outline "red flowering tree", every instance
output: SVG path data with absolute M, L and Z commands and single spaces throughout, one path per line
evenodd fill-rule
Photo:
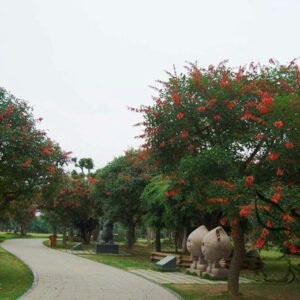
M 58 181 L 47 186 L 43 191 L 42 199 L 40 207 L 45 214 L 46 218 L 53 221 L 63 229 L 63 242 L 66 243 L 66 231 L 68 227 L 72 227 L 73 225 L 79 229 L 80 235 L 84 243 L 88 244 L 90 243 L 91 235 L 97 224 L 96 216 L 97 212 L 96 202 L 91 195 L 93 188 L 93 184 L 89 182 L 86 178 L 79 175 L 70 176 L 64 173 Z
M 237 295 L 240 266 L 244 253 L 244 222 L 249 214 L 255 211 L 256 190 L 273 203 L 279 202 L 285 214 L 278 218 L 277 222 L 283 222 L 286 230 L 292 221 L 289 217 L 290 206 L 299 207 L 299 168 L 300 157 L 299 153 L 300 107 L 300 69 L 294 60 L 288 65 L 280 65 L 271 60 L 269 66 L 262 66 L 251 63 L 249 68 L 242 67 L 234 70 L 222 63 L 215 67 L 210 65 L 207 70 L 199 68 L 195 65 L 188 66 L 185 74 L 169 74 L 171 78 L 158 89 L 158 94 L 153 105 L 148 107 L 142 107 L 138 110 L 143 113 L 145 130 L 142 136 L 146 141 L 144 147 L 148 148 L 164 173 L 187 179 L 191 196 L 204 208 L 209 209 L 221 208 L 225 216 L 221 221 L 230 225 L 235 248 L 229 271 L 228 289 L 231 294 Z M 260 205 L 259 208 L 263 216 L 267 215 L 268 210 L 272 210 L 273 206 Z M 179 185 L 168 193 L 180 193 L 181 186 Z M 269 222 L 268 217 L 263 222 Z M 260 241 L 257 246 L 263 245 Z
M 68 153 L 63 152 L 58 145 L 47 137 L 45 132 L 37 129 L 36 124 L 42 119 L 35 119 L 30 108 L 27 103 L 16 98 L 0 87 L 0 186 L 0 209 L 6 209 L 11 201 L 15 200 L 26 201 L 39 192 L 41 188 L 49 183 L 55 176 L 59 176 L 63 171 L 62 167 L 68 161 Z

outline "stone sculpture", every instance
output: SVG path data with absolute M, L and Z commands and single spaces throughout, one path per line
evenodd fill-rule
M 104 224 L 102 229 L 99 233 L 97 240 L 97 243 L 104 244 L 113 244 L 113 223 L 111 220 L 107 220 Z
M 208 263 L 208 266 L 206 270 L 207 274 L 212 277 L 220 279 L 226 279 L 229 271 L 225 267 L 225 259 L 229 258 L 232 252 L 232 246 L 229 237 L 223 228 L 219 226 L 210 231 L 203 239 L 201 248 L 204 256 Z
M 196 229 L 188 236 L 187 243 L 187 248 L 191 255 L 193 261 L 190 268 L 193 269 L 197 270 L 202 271 L 206 270 L 207 265 L 207 261 L 205 259 L 201 249 L 202 241 L 204 237 L 208 232 L 207 228 L 203 225 Z
M 225 231 L 221 226 L 217 227 L 212 230 L 208 232 L 205 226 L 202 225 L 195 230 L 189 235 L 187 243 L 187 247 L 193 258 L 193 262 L 189 270 L 193 273 L 195 273 L 201 276 L 205 276 L 207 274 L 211 277 L 218 279 L 227 279 L 228 271 L 225 267 L 225 260 L 231 255 L 232 251 L 232 246 L 230 242 L 230 238 Z
M 104 224 L 102 229 L 99 233 L 99 234 L 97 238 L 96 249 L 96 253 L 100 253 L 117 254 L 119 253 L 119 248 L 117 244 L 114 244 L 113 237 L 113 223 L 111 220 L 107 220 Z

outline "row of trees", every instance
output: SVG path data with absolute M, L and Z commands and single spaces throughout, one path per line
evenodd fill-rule
M 180 74 L 169 74 L 169 79 L 159 87 L 153 105 L 132 110 L 142 113 L 144 133 L 140 137 L 145 140 L 142 150 L 128 150 L 124 156 L 116 158 L 105 167 L 92 174 L 93 164 L 92 159 L 71 159 L 80 172 L 65 173 L 62 168 L 68 161 L 68 156 L 40 130 L 36 129 L 36 122 L 27 104 L 15 98 L 4 90 L 0 92 L 1 102 L 0 118 L 1 138 L 0 209 L 16 212 L 18 207 L 28 208 L 31 215 L 35 208 L 42 209 L 51 223 L 62 225 L 65 231 L 75 225 L 79 230 L 83 240 L 88 243 L 101 215 L 128 227 L 127 239 L 129 248 L 135 243 L 135 227 L 142 222 L 156 229 L 156 248 L 160 249 L 160 232 L 162 228 L 172 229 L 184 242 L 191 225 L 207 224 L 210 228 L 220 223 L 228 229 L 234 242 L 234 252 L 229 271 L 228 291 L 237 296 L 240 265 L 245 252 L 245 235 L 249 229 L 249 220 L 255 218 L 263 226 L 255 247 L 262 248 L 271 230 L 283 231 L 286 246 L 295 253 L 294 241 L 299 231 L 299 188 L 300 68 L 294 60 L 288 65 L 281 65 L 271 60 L 268 66 L 253 65 L 234 69 L 227 67 L 225 63 L 203 69 L 194 64 L 187 66 L 187 72 Z

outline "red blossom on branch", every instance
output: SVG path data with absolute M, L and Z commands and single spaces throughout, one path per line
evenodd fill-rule
M 49 144 L 48 145 L 42 148 L 41 147 L 41 151 L 43 154 L 50 155 L 52 154 L 52 146 L 53 145 Z
M 32 159 L 29 159 L 27 160 L 20 165 L 23 167 L 29 167 L 31 165 L 32 161 Z
M 273 152 L 268 155 L 268 159 L 271 161 L 274 161 L 278 159 L 279 157 L 278 153 Z
M 288 141 L 284 143 L 284 146 L 289 149 L 290 149 L 294 148 L 294 144 L 292 142 Z
M 265 243 L 265 239 L 263 237 L 259 237 L 257 241 L 256 242 L 255 246 L 258 248 L 262 248 L 263 247 Z
M 219 222 L 222 226 L 225 226 L 227 223 L 227 219 L 228 218 L 224 217 L 220 219 Z
M 280 201 L 281 195 L 280 193 L 274 193 L 271 197 L 271 201 L 275 203 L 278 203 Z
M 274 122 L 274 126 L 279 129 L 279 128 L 283 127 L 283 122 L 279 120 Z
M 178 118 L 176 119 L 182 119 L 184 117 L 184 113 L 180 112 L 179 112 L 176 117 Z
M 196 109 L 200 112 L 204 112 L 206 109 L 206 107 L 204 106 L 200 106 Z
M 283 176 L 284 172 L 284 170 L 280 167 L 278 167 L 276 173 L 276 174 L 278 177 Z
M 268 107 L 266 105 L 260 104 L 256 107 L 257 109 L 260 113 L 264 114 L 268 112 Z
M 263 104 L 268 105 L 269 105 L 273 103 L 273 99 L 272 98 L 268 93 L 264 92 L 262 92 L 261 95 L 261 100 Z
M 172 99 L 175 105 L 180 105 L 181 103 L 180 97 L 179 97 L 178 93 L 174 92 L 173 94 L 172 92 Z
M 181 132 L 181 135 L 182 139 L 187 139 L 188 135 L 188 133 L 187 129 L 183 129 Z
M 219 114 L 217 114 L 213 116 L 213 119 L 216 121 L 220 121 L 221 119 L 221 115 Z
M 239 213 L 240 217 L 245 217 L 249 216 L 249 215 L 251 211 L 251 207 L 247 206 L 243 206 L 242 208 L 241 206 Z
M 247 176 L 245 179 L 245 185 L 248 187 L 252 186 L 254 182 L 254 177 L 252 176 Z

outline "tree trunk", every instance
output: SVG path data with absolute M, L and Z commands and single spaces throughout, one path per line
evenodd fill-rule
M 161 231 L 159 227 L 156 228 L 155 241 L 155 249 L 157 252 L 161 252 Z
M 74 229 L 73 224 L 69 229 L 68 240 L 73 242 L 74 240 Z
M 178 253 L 178 230 L 175 230 L 174 239 L 175 253 Z
M 133 246 L 135 241 L 135 225 L 134 223 L 130 223 L 129 225 L 128 223 L 127 238 L 127 245 L 128 249 L 132 249 Z
M 26 234 L 26 228 L 24 224 L 20 223 L 20 234 L 23 236 L 27 235 Z
M 63 245 L 65 248 L 67 239 L 67 235 L 66 232 L 67 234 L 67 230 L 66 226 L 63 226 L 62 230 L 63 228 Z
M 244 234 L 240 224 L 239 222 L 233 227 L 232 228 L 234 245 L 234 249 L 233 256 L 231 260 L 229 269 L 228 278 L 228 292 L 231 296 L 235 297 L 239 296 L 239 283 L 240 267 L 245 255 L 245 249 Z
M 188 252 L 187 249 L 187 244 L 188 230 L 188 226 L 184 226 L 183 231 L 182 244 L 182 248 L 181 246 L 183 253 L 187 253 Z

